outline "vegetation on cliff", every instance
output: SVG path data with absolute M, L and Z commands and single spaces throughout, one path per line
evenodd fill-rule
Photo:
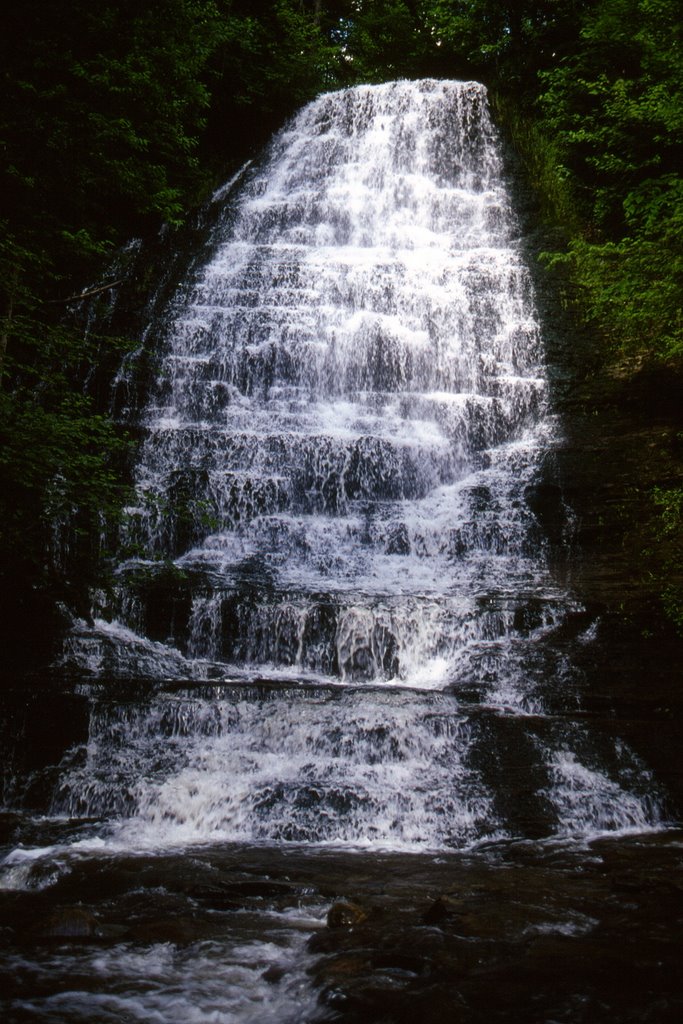
M 122 504 L 126 439 L 108 415 L 105 372 L 130 342 L 74 323 L 75 297 L 96 286 L 106 300 L 112 254 L 131 237 L 155 233 L 163 223 L 174 231 L 222 176 L 254 150 L 289 113 L 319 91 L 358 82 L 428 74 L 482 79 L 490 85 L 535 186 L 555 242 L 546 259 L 603 350 L 659 363 L 678 375 L 683 357 L 683 177 L 683 65 L 680 12 L 674 0 L 253 0 L 166 0 L 151 6 L 124 0 L 95 7 L 84 0 L 27 0 L 3 13 L 0 130 L 0 587 L 20 616 L 23 597 L 48 588 L 59 594 L 65 577 L 53 524 L 68 524 L 69 546 L 83 580 L 94 569 L 103 523 Z M 680 529 L 682 489 L 672 480 L 652 496 L 668 546 Z M 664 603 L 670 617 L 683 623 L 678 556 L 670 556 Z

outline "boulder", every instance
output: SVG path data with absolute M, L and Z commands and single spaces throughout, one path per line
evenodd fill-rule
M 356 903 L 343 901 L 339 901 L 332 906 L 329 911 L 327 917 L 327 924 L 329 928 L 337 928 L 352 927 L 366 921 L 368 917 L 367 912 Z

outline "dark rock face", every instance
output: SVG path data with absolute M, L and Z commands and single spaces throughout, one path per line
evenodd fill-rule
M 683 479 L 683 367 L 619 355 L 581 325 L 560 299 L 556 278 L 543 269 L 537 254 L 563 245 L 545 229 L 529 179 L 512 146 L 506 153 L 514 182 L 515 207 L 523 227 L 541 317 L 553 407 L 559 419 L 559 441 L 548 454 L 539 488 L 528 489 L 524 499 L 548 542 L 558 581 L 575 594 L 586 610 L 565 624 L 562 631 L 591 628 L 592 642 L 576 644 L 573 654 L 586 678 L 582 698 L 585 707 L 604 716 L 604 727 L 611 732 L 622 732 L 669 787 L 679 815 L 683 804 L 683 776 L 678 754 L 683 740 L 683 696 L 680 689 L 683 642 L 665 616 L 662 600 L 663 580 L 671 570 L 673 548 L 677 548 L 679 568 L 683 563 L 683 537 L 663 539 L 652 489 L 680 486 Z
M 560 543 L 566 516 L 562 498 L 562 491 L 558 485 L 550 483 L 536 483 L 527 486 L 524 491 L 524 498 L 528 506 L 536 517 L 543 531 L 553 543 Z
M 677 753 L 683 742 L 683 694 L 680 687 L 683 642 L 663 613 L 662 592 L 669 579 L 672 546 L 681 545 L 681 538 L 662 539 L 653 489 L 680 485 L 683 469 L 679 442 L 683 421 L 683 387 L 681 370 L 645 368 L 636 364 L 599 364 L 579 338 L 574 349 L 566 343 L 559 356 L 554 398 L 562 423 L 563 439 L 551 458 L 556 485 L 524 496 L 543 527 L 557 528 L 560 499 L 569 516 L 563 530 L 564 548 L 554 547 L 558 575 L 577 595 L 594 621 L 593 642 L 576 648 L 576 659 L 585 675 L 584 705 L 612 718 L 603 727 L 624 736 L 653 768 L 672 794 L 674 817 L 683 805 L 683 773 Z
M 87 700 L 64 690 L 55 678 L 47 672 L 38 679 L 26 679 L 22 686 L 0 691 L 0 740 L 4 753 L 1 776 L 4 800 L 13 806 L 44 812 L 48 809 L 57 776 L 57 767 L 68 750 L 76 756 L 77 747 L 87 739 L 89 715 Z

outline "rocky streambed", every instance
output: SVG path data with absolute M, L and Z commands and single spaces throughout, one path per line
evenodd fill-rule
M 44 855 L 30 863 L 34 889 L 5 890 L 0 898 L 3 1009 L 6 1022 L 87 1020 L 93 1024 L 135 1020 L 408 1022 L 498 1021 L 675 1021 L 683 1010 L 680 946 L 683 923 L 683 832 L 610 837 L 589 843 L 511 842 L 492 844 L 473 853 L 404 855 L 374 852 L 244 846 L 198 847 L 161 855 L 99 853 L 85 842 L 66 857 Z M 41 825 L 7 815 L 2 822 L 12 844 Z

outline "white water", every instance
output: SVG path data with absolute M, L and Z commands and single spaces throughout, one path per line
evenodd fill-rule
M 241 191 L 213 229 L 210 257 L 178 291 L 159 329 L 159 376 L 144 415 L 144 438 L 136 471 L 137 498 L 124 542 L 138 554 L 120 563 L 115 601 L 102 603 L 96 625 L 75 628 L 64 660 L 96 677 L 153 680 L 144 702 L 94 700 L 90 736 L 79 762 L 65 768 L 52 800 L 54 813 L 107 817 L 132 846 L 221 840 L 345 844 L 405 850 L 458 848 L 519 831 L 514 794 L 532 791 L 534 834 L 571 835 L 650 826 L 658 820 L 656 800 L 648 798 L 649 778 L 616 743 L 591 744 L 570 721 L 550 729 L 545 715 L 577 706 L 572 665 L 547 639 L 577 606 L 551 577 L 545 536 L 526 499 L 555 440 L 538 314 L 482 85 L 428 80 L 364 86 L 322 97 L 304 109 L 276 139 L 262 167 L 244 171 Z M 160 683 L 170 678 L 231 684 L 171 694 Z
M 185 675 L 202 678 L 208 660 L 224 674 L 288 670 L 351 682 L 385 680 L 414 686 L 451 684 L 461 675 L 462 647 L 500 635 L 515 640 L 514 608 L 487 610 L 487 597 L 511 594 L 517 607 L 527 596 L 547 601 L 546 625 L 558 620 L 538 529 L 523 497 L 555 430 L 546 409 L 546 382 L 530 279 L 515 240 L 517 234 L 483 86 L 427 81 L 358 88 L 321 97 L 275 139 L 270 158 L 243 188 L 227 222 L 214 230 L 214 255 L 176 295 L 162 332 L 160 382 L 143 417 L 146 435 L 137 471 L 138 505 L 130 510 L 129 541 L 146 554 L 140 562 L 121 565 L 120 625 L 148 635 L 149 604 L 138 577 L 172 554 L 192 605 L 184 622 L 168 621 L 168 636 L 158 635 Z M 100 653 L 96 640 L 80 650 L 81 662 L 98 670 L 138 674 L 136 641 L 120 629 L 113 658 Z M 144 674 L 165 676 L 145 660 Z
M 146 948 L 128 943 L 107 948 L 96 945 L 47 951 L 30 961 L 23 955 L 7 956 L 0 965 L 0 978 L 16 973 L 24 978 L 24 997 L 14 1000 L 10 1009 L 11 1019 L 116 1024 L 120 1022 L 168 1022 L 172 1024 L 294 1024 L 316 1018 L 316 995 L 305 972 L 314 959 L 305 949 L 306 938 L 323 923 L 309 911 L 263 912 L 257 925 L 243 913 L 219 940 L 196 942 L 186 949 L 165 941 Z M 283 980 L 275 985 L 263 977 L 268 968 L 282 970 Z M 56 986 L 53 979 L 63 976 L 66 984 Z

